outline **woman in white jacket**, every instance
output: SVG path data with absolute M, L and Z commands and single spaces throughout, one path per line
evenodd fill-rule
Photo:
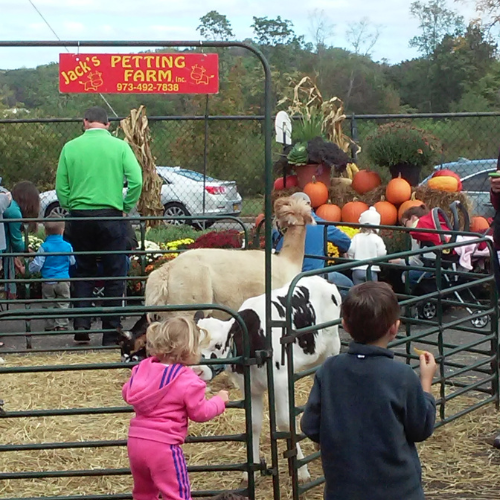
M 362 229 L 352 239 L 350 247 L 347 253 L 348 257 L 357 260 L 368 260 L 387 255 L 387 250 L 384 241 L 378 234 L 378 229 L 374 229 L 367 227 Z M 359 220 L 359 224 L 368 224 L 376 226 L 380 225 L 381 217 L 374 207 L 370 207 L 369 209 L 361 214 Z M 353 268 L 352 276 L 354 285 L 367 281 L 367 264 Z M 380 272 L 380 267 L 375 265 L 371 267 L 371 281 L 378 281 L 378 272 Z

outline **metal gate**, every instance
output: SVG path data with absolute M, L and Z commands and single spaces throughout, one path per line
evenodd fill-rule
M 417 295 L 411 292 L 407 280 L 404 292 L 397 295 L 403 312 L 401 317 L 402 327 L 397 337 L 389 346 L 395 352 L 395 358 L 410 365 L 414 370 L 419 368 L 419 357 L 413 350 L 414 345 L 433 352 L 439 369 L 433 383 L 433 391 L 436 398 L 438 412 L 436 428 L 493 402 L 499 409 L 499 365 L 498 296 L 493 272 L 482 274 L 457 270 L 449 266 L 451 253 L 461 246 L 483 242 L 488 245 L 490 262 L 498 258 L 491 240 L 479 235 L 472 235 L 473 239 L 460 243 L 449 243 L 431 248 L 436 257 L 433 267 L 399 266 L 388 261 L 399 258 L 407 260 L 411 256 L 429 254 L 429 248 L 395 254 L 367 261 L 359 261 L 341 264 L 321 270 L 302 273 L 293 280 L 287 298 L 286 323 L 275 322 L 275 327 L 283 329 L 282 345 L 287 359 L 290 426 L 290 433 L 278 433 L 274 428 L 273 435 L 274 440 L 285 439 L 287 443 L 285 455 L 289 462 L 289 469 L 292 476 L 292 499 L 297 500 L 304 493 L 322 484 L 325 480 L 319 472 L 307 484 L 299 484 L 298 469 L 320 459 L 320 451 L 314 451 L 301 459 L 297 458 L 296 445 L 306 438 L 295 426 L 296 418 L 304 411 L 304 403 L 296 405 L 297 384 L 316 371 L 312 370 L 295 374 L 292 351 L 295 340 L 303 334 L 336 324 L 340 324 L 340 320 L 300 329 L 293 329 L 291 300 L 293 292 L 302 277 L 317 275 L 330 271 L 348 271 L 357 266 L 367 264 L 369 270 L 374 264 L 386 269 L 399 269 L 406 275 L 411 269 L 428 273 L 433 289 Z M 481 301 L 470 291 L 485 286 L 488 296 Z M 451 307 L 462 309 L 462 315 L 457 318 L 446 316 L 446 310 Z M 427 319 L 416 317 L 415 309 L 419 310 L 421 316 L 429 315 L 425 306 L 432 306 L 435 314 Z M 472 399 L 458 406 L 454 404 L 461 396 Z M 408 232 L 407 228 L 395 227 L 392 230 Z M 347 346 L 347 336 L 343 336 L 342 345 Z

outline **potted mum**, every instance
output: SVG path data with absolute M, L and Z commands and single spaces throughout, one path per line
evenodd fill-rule
M 379 126 L 376 131 L 367 137 L 365 145 L 365 150 L 372 163 L 380 167 L 388 167 L 393 179 L 400 175 L 413 186 L 419 185 L 422 170 L 431 166 L 441 150 L 440 140 L 428 132 L 413 126 L 406 122 L 392 122 Z

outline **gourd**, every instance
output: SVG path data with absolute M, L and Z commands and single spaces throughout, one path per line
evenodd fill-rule
M 398 178 L 395 178 L 390 181 L 389 182 L 386 189 L 386 200 L 398 206 L 404 202 L 410 199 L 411 195 L 411 186 L 405 179 L 401 178 L 401 173 Z
M 381 217 L 380 225 L 391 225 L 391 226 L 396 224 L 398 219 L 398 211 L 396 207 L 391 203 L 387 201 L 382 200 L 374 204 L 375 208 Z
M 444 176 L 447 177 L 451 177 L 456 178 L 458 182 L 458 186 L 457 191 L 461 191 L 462 189 L 462 183 L 459 175 L 456 173 L 448 169 L 443 169 L 435 172 L 432 176 L 432 178 Z
M 345 204 L 342 209 L 342 222 L 358 223 L 360 215 L 365 211 L 369 209 L 369 207 L 366 203 L 359 201 L 352 201 Z
M 475 232 L 483 233 L 486 231 L 490 228 L 490 224 L 488 223 L 487 219 L 481 216 L 476 216 L 471 218 L 470 231 Z
M 366 170 L 360 170 L 354 175 L 352 183 L 352 187 L 357 193 L 362 194 L 366 193 L 378 187 L 381 183 L 381 179 L 378 173 L 372 171 Z
M 296 175 L 291 175 L 286 177 L 286 188 L 289 188 L 298 186 L 298 179 Z M 282 190 L 285 189 L 284 183 L 284 179 L 285 178 L 281 177 L 277 179 L 276 179 L 274 183 L 274 189 L 278 191 L 278 190 Z
M 317 208 L 316 213 L 319 217 L 327 221 L 332 222 L 340 222 L 342 218 L 342 211 L 338 205 L 332 204 L 323 204 Z
M 313 175 L 311 182 L 307 183 L 304 187 L 303 192 L 308 195 L 311 201 L 311 205 L 314 209 L 326 203 L 328 199 L 329 194 L 327 186 L 321 182 L 317 182 Z
M 458 181 L 456 178 L 449 176 L 439 176 L 437 177 L 431 177 L 428 181 L 427 185 L 431 189 L 448 192 L 458 192 Z

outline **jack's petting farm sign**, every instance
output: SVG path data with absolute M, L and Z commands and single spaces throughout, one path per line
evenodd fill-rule
M 211 94 L 218 93 L 219 85 L 218 54 L 183 53 L 105 54 L 75 54 L 61 53 L 59 57 L 59 88 L 61 93 L 156 93 L 179 94 Z

